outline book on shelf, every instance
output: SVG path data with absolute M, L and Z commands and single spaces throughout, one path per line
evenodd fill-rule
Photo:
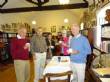
M 101 50 L 107 53 L 110 53 L 110 41 L 102 41 L 102 43 Z
M 105 27 L 104 28 L 102 28 L 102 37 L 110 38 L 110 35 L 109 34 L 110 34 L 110 28 L 108 28 L 108 26 Z M 110 26 L 109 26 L 110 27 Z

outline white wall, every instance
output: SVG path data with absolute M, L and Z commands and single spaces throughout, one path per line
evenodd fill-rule
M 81 9 L 77 10 L 79 9 L 76 9 L 72 10 L 65 10 L 49 11 L 41 11 L 33 12 L 17 13 L 1 14 L 0 15 L 0 25 L 2 24 L 9 23 L 7 24 L 13 23 L 24 22 L 22 23 L 26 22 L 30 24 L 32 28 L 33 27 L 40 26 L 45 28 L 45 31 L 50 31 L 50 27 L 52 26 L 56 26 L 57 28 L 57 29 L 62 26 L 71 26 L 72 23 L 76 22 L 80 22 L 80 20 L 83 14 L 83 11 L 86 9 Z M 67 18 L 68 18 L 69 22 L 70 23 L 64 23 L 64 19 Z M 31 23 L 34 19 L 35 20 L 37 24 L 36 25 L 32 25 Z M 1 25 L 0 27 L 1 29 Z

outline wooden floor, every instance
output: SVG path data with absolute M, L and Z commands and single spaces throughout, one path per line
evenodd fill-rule
M 0 82 L 16 82 L 16 78 L 14 68 L 13 63 L 8 63 L 10 64 L 4 64 L 6 65 L 2 64 L 0 66 Z M 34 78 L 33 74 L 34 76 L 33 67 L 33 63 L 31 62 L 30 61 L 31 65 L 31 77 L 29 82 L 33 82 L 33 76 Z
M 0 82 L 16 82 L 16 79 L 14 69 L 13 63 L 8 63 L 10 64 L 7 64 L 3 65 L 5 64 L 0 64 Z M 34 82 L 33 79 L 34 75 L 34 71 L 33 66 L 34 66 L 32 61 L 30 61 L 31 65 L 31 76 L 29 82 Z M 44 80 L 40 80 L 40 82 L 46 82 Z M 85 82 L 87 82 L 86 80 Z

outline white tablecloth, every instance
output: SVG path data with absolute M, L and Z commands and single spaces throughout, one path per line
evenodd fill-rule
M 70 60 L 69 56 L 61 56 L 61 59 L 59 63 L 58 58 L 58 56 L 54 56 L 50 62 L 49 62 L 44 70 L 43 75 L 47 74 L 48 73 L 61 73 L 69 71 L 71 71 Z M 58 76 L 57 78 L 53 78 L 55 79 L 59 79 Z M 62 79 L 64 79 L 64 77 L 59 78 Z

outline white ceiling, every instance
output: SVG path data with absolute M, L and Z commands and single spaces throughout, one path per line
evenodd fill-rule
M 15 8 L 28 7 L 33 7 L 37 6 L 37 5 L 30 3 L 25 0 L 8 0 L 8 2 L 1 8 L 4 9 L 11 8 Z M 59 5 L 59 4 L 58 0 L 49 0 L 49 2 L 43 5 Z M 70 3 L 69 4 L 82 3 L 84 3 L 84 1 L 82 0 L 70 0 Z M 93 3 L 93 0 L 87 0 L 89 3 L 89 5 Z M 6 0 L 0 0 L 0 4 L 1 4 Z M 38 0 L 34 0 L 32 1 L 36 1 Z

